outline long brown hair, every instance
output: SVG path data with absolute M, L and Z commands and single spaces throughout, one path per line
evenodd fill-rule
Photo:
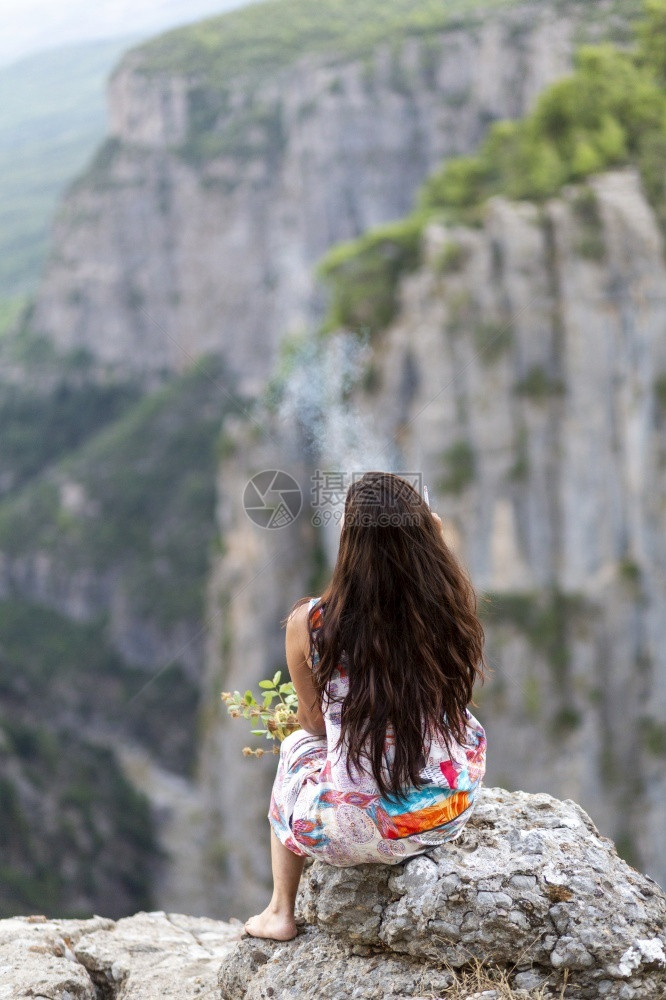
M 331 698 L 326 689 L 337 667 L 344 662 L 349 676 L 349 694 L 342 700 L 340 746 L 345 742 L 348 768 L 365 769 L 362 760 L 367 761 L 382 796 L 397 795 L 409 784 L 422 788 L 421 772 L 432 740 L 441 737 L 450 748 L 450 738 L 466 743 L 466 706 L 471 702 L 475 679 L 484 679 L 484 630 L 476 613 L 477 599 L 471 580 L 443 538 L 426 502 L 406 480 L 392 473 L 369 472 L 351 485 L 347 493 L 337 561 L 329 584 L 310 614 L 309 626 L 313 681 L 323 707 Z M 389 730 L 395 743 L 395 755 L 387 776 L 384 745 Z M 319 605 L 323 611 L 320 627 L 314 630 L 312 616 Z

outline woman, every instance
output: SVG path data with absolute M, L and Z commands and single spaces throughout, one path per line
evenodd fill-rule
M 298 720 L 302 728 L 283 740 L 269 811 L 274 892 L 267 909 L 246 921 L 245 931 L 253 936 L 287 941 L 297 935 L 293 905 L 306 856 L 342 866 L 371 862 L 394 864 L 457 837 L 470 817 L 485 770 L 485 730 L 469 711 L 475 679 L 484 677 L 483 628 L 476 614 L 476 595 L 469 579 L 442 536 L 441 521 L 408 482 L 393 473 L 370 472 L 351 485 L 347 494 L 337 562 L 329 585 L 321 597 L 298 601 L 286 620 L 286 658 L 299 701 Z

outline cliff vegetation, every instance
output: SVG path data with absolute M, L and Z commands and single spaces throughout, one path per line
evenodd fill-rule
M 397 277 L 419 266 L 419 239 L 427 222 L 435 218 L 447 223 L 481 224 L 487 199 L 495 194 L 540 203 L 557 193 L 567 183 L 582 182 L 591 175 L 613 167 L 631 164 L 638 166 L 646 194 L 666 235 L 666 66 L 666 3 L 662 0 L 646 0 L 643 17 L 635 26 L 635 43 L 629 50 L 610 43 L 582 46 L 575 55 L 575 72 L 550 86 L 539 97 L 533 111 L 518 121 L 508 120 L 492 124 L 477 153 L 448 161 L 426 181 L 417 195 L 415 212 L 402 221 L 374 229 L 354 241 L 334 247 L 319 264 L 318 272 L 331 286 L 331 306 L 322 332 L 343 327 L 372 333 L 387 326 L 396 311 Z M 579 203 L 579 213 L 587 227 L 585 257 L 603 254 L 593 192 L 587 190 Z M 442 261 L 443 269 L 453 270 L 460 264 L 460 252 L 454 245 Z

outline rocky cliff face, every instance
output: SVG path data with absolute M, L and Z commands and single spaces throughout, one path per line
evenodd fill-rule
M 307 468 L 289 464 L 293 425 L 280 410 L 264 416 L 269 451 L 246 449 L 242 460 L 230 455 L 220 481 L 221 502 L 238 513 L 230 537 L 242 539 L 246 557 L 223 555 L 216 570 L 217 581 L 232 579 L 219 627 L 235 638 L 209 656 L 211 705 L 215 690 L 247 686 L 272 670 L 264 627 L 273 635 L 292 598 L 318 590 L 335 557 L 337 528 L 318 532 L 319 574 L 304 557 L 288 570 L 299 522 L 274 532 L 255 527 L 241 510 L 242 488 L 249 475 L 276 462 L 301 482 L 305 504 L 301 523 L 312 531 L 311 470 L 338 469 L 349 479 L 353 470 L 384 466 L 421 472 L 444 522 L 447 540 L 467 566 L 479 593 L 493 675 L 478 695 L 478 712 L 489 738 L 488 780 L 579 799 L 626 856 L 660 881 L 666 880 L 662 830 L 664 822 L 664 589 L 664 457 L 661 442 L 665 359 L 663 290 L 666 284 L 662 237 L 632 168 L 598 176 L 542 206 L 492 199 L 481 229 L 429 225 L 424 234 L 424 266 L 401 281 L 399 317 L 372 342 L 343 405 L 357 440 L 351 445 L 339 428 L 340 407 L 323 406 L 318 418 L 319 451 Z M 263 896 L 261 859 L 268 831 L 249 837 L 269 799 L 254 761 L 239 763 L 232 780 L 219 764 L 233 751 L 228 723 L 220 714 L 218 726 L 205 743 L 199 778 L 210 802 L 219 802 L 222 830 L 244 872 L 228 871 L 224 891 L 258 903 Z M 318 384 L 316 368 L 337 345 L 305 358 L 306 377 L 288 376 L 307 423 L 313 415 L 304 384 Z M 249 594 L 270 595 L 250 617 L 243 610 Z M 210 906 L 221 906 L 222 888 Z
M 416 188 L 444 158 L 474 150 L 491 120 L 523 115 L 543 87 L 569 69 L 575 42 L 614 30 L 619 23 L 612 3 L 562 5 L 535 2 L 470 13 L 466 20 L 432 37 L 387 38 L 368 58 L 347 60 L 341 53 L 305 54 L 255 86 L 242 76 L 226 80 L 223 96 L 201 74 L 186 68 L 181 75 L 148 71 L 141 48 L 127 56 L 114 75 L 109 88 L 110 136 L 86 174 L 72 187 L 52 232 L 53 249 L 35 308 L 33 326 L 64 348 L 86 347 L 104 364 L 146 373 L 179 370 L 208 349 L 223 353 L 249 389 L 258 389 L 271 369 L 281 337 L 322 317 L 322 296 L 311 269 L 328 247 L 409 211 Z

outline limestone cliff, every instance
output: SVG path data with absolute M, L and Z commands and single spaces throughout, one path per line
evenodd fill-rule
M 304 328 L 322 316 L 323 300 L 311 268 L 329 246 L 408 212 L 417 186 L 445 158 L 473 150 L 493 119 L 522 116 L 544 86 L 570 69 L 573 46 L 585 38 L 624 31 L 635 4 L 619 6 L 607 0 L 558 4 L 534 0 L 525 4 L 464 5 L 431 31 L 388 18 L 385 35 L 355 54 L 339 40 L 315 47 L 312 25 L 281 61 L 265 61 L 258 76 L 223 47 L 226 31 L 252 17 L 251 32 L 259 32 L 275 4 L 206 22 L 198 34 L 165 36 L 164 50 L 184 48 L 183 58 L 165 66 L 155 42 L 130 52 L 114 72 L 109 87 L 110 135 L 89 168 L 67 195 L 52 232 L 52 252 L 34 309 L 33 327 L 64 348 L 86 347 L 103 363 L 141 373 L 180 370 L 205 351 L 222 352 L 248 388 L 260 388 L 276 357 L 276 348 L 286 332 Z M 200 65 L 208 50 L 221 46 L 220 64 Z M 289 17 L 312 18 L 302 3 Z

